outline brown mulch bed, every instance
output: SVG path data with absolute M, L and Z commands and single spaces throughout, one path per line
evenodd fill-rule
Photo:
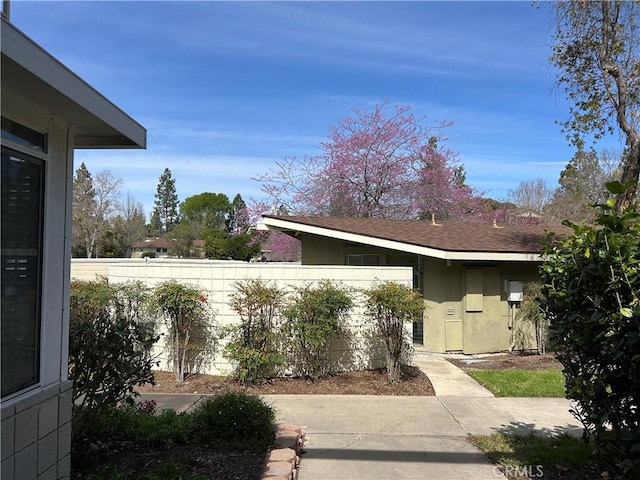
M 460 368 L 464 370 L 511 370 L 515 369 L 530 370 L 553 369 L 561 369 L 562 365 L 556 358 L 554 353 L 547 353 L 540 355 L 533 353 L 526 352 L 524 353 L 505 353 L 493 354 L 479 357 L 463 358 L 447 358 L 447 360 Z
M 242 391 L 258 395 L 287 394 L 325 394 L 366 395 L 415 396 L 434 396 L 435 392 L 427 376 L 416 367 L 405 367 L 403 373 L 403 381 L 393 384 L 389 383 L 386 372 L 382 370 L 372 370 L 337 373 L 328 377 L 313 381 L 307 378 L 290 377 L 276 378 L 262 384 L 246 388 L 227 377 L 199 374 L 189 374 L 183 383 L 176 382 L 173 373 L 161 371 L 154 372 L 156 385 L 146 385 L 136 389 L 141 393 L 183 393 L 214 394 L 231 390 Z
M 168 447 L 142 447 L 131 442 L 122 442 L 111 445 L 112 449 L 106 453 L 102 459 L 102 467 L 94 466 L 83 471 L 72 471 L 71 479 L 97 478 L 92 476 L 99 470 L 99 480 L 170 479 L 194 478 L 188 475 L 200 475 L 207 479 L 224 480 L 261 480 L 265 462 L 265 452 L 228 452 L 220 451 L 205 444 L 193 442 L 187 445 L 172 445 Z

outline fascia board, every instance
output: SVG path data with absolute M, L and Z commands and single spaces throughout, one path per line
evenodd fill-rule
M 2 18 L 1 41 L 2 55 L 10 59 L 27 72 L 43 86 L 43 90 L 52 89 L 41 93 L 45 97 L 52 92 L 64 96 L 67 102 L 75 104 L 69 110 L 75 118 L 65 118 L 82 132 L 82 115 L 76 115 L 80 108 L 87 115 L 94 117 L 93 122 L 105 126 L 103 134 L 93 135 L 95 140 L 105 141 L 109 139 L 114 142 L 113 130 L 123 137 L 116 140 L 114 146 L 126 146 L 130 148 L 146 148 L 146 131 L 143 127 L 64 65 L 7 21 Z M 79 137 L 78 141 L 79 147 L 109 147 L 112 145 L 93 144 Z M 8 73 L 3 71 L 3 78 Z
M 258 229 L 272 229 L 293 231 L 326 237 L 388 249 L 401 251 L 429 257 L 447 260 L 472 261 L 507 261 L 530 262 L 541 262 L 542 258 L 539 254 L 533 253 L 501 252 L 475 252 L 449 251 L 427 247 L 414 245 L 401 242 L 352 233 L 287 221 L 285 220 L 265 217 L 258 225 Z

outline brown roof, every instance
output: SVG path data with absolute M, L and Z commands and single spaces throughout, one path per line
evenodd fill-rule
M 172 242 L 169 241 L 164 238 L 148 238 L 141 241 L 136 242 L 131 246 L 134 248 L 171 248 L 174 246 Z
M 435 225 L 430 221 L 381 219 L 377 218 L 352 218 L 264 215 L 264 217 L 342 232 L 446 251 L 472 252 L 531 253 L 538 254 L 542 252 L 541 242 L 548 230 L 562 236 L 572 233 L 571 229 L 561 226 L 548 227 L 536 225 L 506 225 L 497 227 L 491 224 L 471 223 L 439 222 Z

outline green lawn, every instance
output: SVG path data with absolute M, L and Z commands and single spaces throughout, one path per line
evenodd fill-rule
M 590 464 L 593 460 L 591 456 L 592 452 L 591 447 L 578 438 L 564 435 L 549 437 L 507 435 L 502 433 L 495 433 L 488 436 L 472 436 L 470 439 L 473 444 L 485 453 L 494 464 L 502 466 L 507 473 L 525 472 L 534 477 L 540 477 L 546 471 L 569 469 L 574 470 Z
M 565 397 L 564 381 L 564 377 L 561 371 L 557 369 L 549 369 L 545 370 L 473 370 L 465 372 L 498 397 Z

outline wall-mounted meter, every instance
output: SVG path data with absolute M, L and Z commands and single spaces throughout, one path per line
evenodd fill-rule
M 509 280 L 507 286 L 507 292 L 508 296 L 507 300 L 510 302 L 523 302 L 523 281 L 517 281 Z

